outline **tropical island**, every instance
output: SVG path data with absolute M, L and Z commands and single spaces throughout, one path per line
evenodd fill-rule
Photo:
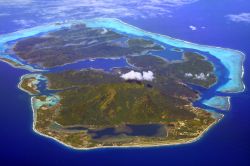
M 227 67 L 230 63 L 223 64 L 217 58 L 213 61 L 212 57 L 214 49 L 207 55 L 206 49 L 211 47 L 200 46 L 200 49 L 195 43 L 191 50 L 188 46 L 169 45 L 169 41 L 163 42 L 163 35 L 156 40 L 154 34 L 143 31 L 116 20 L 105 19 L 101 20 L 74 21 L 69 23 L 58 23 L 28 30 L 3 37 L 1 43 L 8 43 L 7 49 L 3 49 L 5 56 L 0 58 L 18 68 L 27 68 L 33 72 L 22 77 L 18 86 L 21 89 L 31 95 L 31 103 L 34 115 L 33 129 L 40 134 L 54 139 L 68 146 L 78 149 L 84 149 L 104 147 L 130 147 L 171 145 L 192 142 L 198 139 L 210 127 L 220 120 L 214 113 L 200 107 L 194 106 L 194 103 L 200 100 L 202 94 L 195 87 L 206 89 L 216 86 L 220 81 L 216 72 L 217 66 L 221 65 L 233 83 L 237 83 L 238 87 L 232 86 L 217 87 L 223 92 L 236 91 L 242 90 L 243 84 L 240 75 L 232 75 Z M 205 105 L 209 107 L 229 109 L 228 105 L 219 105 L 215 97 L 215 101 L 206 102 Z M 88 63 L 94 65 L 96 60 L 102 60 L 102 65 L 106 68 L 88 67 L 77 67 Z M 125 65 L 116 64 L 117 59 L 123 60 Z M 168 57 L 174 52 L 179 55 L 173 58 Z M 239 61 L 242 70 L 243 55 Z M 123 32 L 119 31 L 121 27 L 125 28 Z M 24 36 L 25 32 L 29 32 L 29 36 Z M 165 40 L 169 40 L 166 36 Z

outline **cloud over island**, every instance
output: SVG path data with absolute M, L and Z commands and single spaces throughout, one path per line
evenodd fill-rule
M 133 70 L 130 71 L 130 72 L 123 74 L 119 77 L 123 78 L 125 80 L 131 80 L 144 81 L 142 80 L 148 81 L 152 81 L 154 79 L 154 75 L 152 71 L 146 71 L 148 72 L 143 71 L 142 73 L 138 72 L 136 72 Z

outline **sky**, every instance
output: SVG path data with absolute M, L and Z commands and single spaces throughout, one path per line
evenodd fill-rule
M 61 20 L 80 19 L 98 17 L 108 17 L 123 18 L 144 19 L 165 16 L 174 17 L 174 11 L 188 5 L 194 4 L 205 0 L 0 0 L 0 19 L 9 16 L 13 16 L 12 22 L 16 24 L 20 25 L 25 28 L 26 27 L 34 26 L 40 23 L 49 22 L 53 22 L 56 20 Z M 223 17 L 227 20 L 238 23 L 243 23 L 250 24 L 250 11 L 243 11 L 239 13 L 229 13 Z M 190 24 L 190 29 L 194 31 L 198 28 Z M 32 15 L 33 18 L 29 17 Z

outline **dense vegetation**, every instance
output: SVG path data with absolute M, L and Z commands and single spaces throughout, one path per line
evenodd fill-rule
M 199 54 L 191 52 L 185 52 L 183 56 L 183 60 L 182 61 L 170 63 L 163 59 L 155 56 L 146 55 L 142 56 L 129 56 L 128 58 L 128 62 L 140 68 L 154 71 L 163 77 L 181 81 L 181 82 L 194 84 L 197 85 L 207 88 L 211 86 L 215 83 L 217 79 L 214 73 L 214 68 L 212 64 L 213 63 L 208 62 L 204 57 Z
M 117 84 L 105 84 L 97 86 L 88 86 L 66 91 L 59 94 L 62 96 L 61 105 L 62 103 L 62 109 L 57 119 L 58 122 L 63 125 L 74 125 L 78 124 L 87 125 L 105 126 L 127 124 L 141 124 L 167 122 L 175 121 L 183 119 L 190 119 L 194 118 L 194 114 L 186 110 L 180 108 L 172 103 L 174 99 L 161 93 L 159 90 L 152 88 L 146 88 L 143 84 L 131 83 L 119 83 Z
M 63 108 L 58 119 L 61 124 L 70 125 L 76 124 L 95 125 L 114 125 L 126 123 L 145 123 L 154 122 L 154 123 L 162 121 L 166 122 L 173 121 L 184 118 L 193 118 L 194 116 L 191 112 L 178 107 L 189 102 L 170 95 L 170 92 L 165 93 L 159 89 L 165 85 L 160 86 L 160 84 L 155 82 L 153 87 L 147 87 L 148 82 L 127 82 L 123 80 L 116 75 L 93 70 L 84 70 L 82 71 L 70 71 L 58 73 L 51 73 L 46 75 L 50 81 L 50 88 L 57 89 L 66 89 L 70 87 L 76 87 L 59 93 L 62 98 L 61 103 Z M 191 98 L 195 93 L 178 84 L 173 84 L 172 89 L 182 89 L 187 91 L 187 94 L 184 93 L 180 94 L 184 96 L 189 94 Z M 174 90 L 173 93 L 177 94 L 182 91 Z
M 75 25 L 70 28 L 67 28 L 56 31 L 43 36 L 33 37 L 19 41 L 15 44 L 14 50 L 17 55 L 31 64 L 35 64 L 41 67 L 46 67 L 50 68 L 55 66 L 62 65 L 80 60 L 92 58 L 109 57 L 118 57 L 130 55 L 135 54 L 139 54 L 146 51 L 155 50 L 162 50 L 163 48 L 157 45 L 150 41 L 142 39 L 132 39 L 127 42 L 125 39 L 129 39 L 125 36 L 109 30 L 103 29 L 94 29 L 88 28 L 83 24 L 78 24 L 80 25 Z

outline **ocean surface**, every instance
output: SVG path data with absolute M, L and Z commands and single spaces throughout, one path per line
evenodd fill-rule
M 184 145 L 146 148 L 118 148 L 100 149 L 85 151 L 78 151 L 70 149 L 53 140 L 37 135 L 32 129 L 32 114 L 29 95 L 17 88 L 20 77 L 28 71 L 13 68 L 6 63 L 0 62 L 0 131 L 1 135 L 0 148 L 0 165 L 23 165 L 27 166 L 32 165 L 40 166 L 47 165 L 131 165 L 201 165 L 235 165 L 244 166 L 250 165 L 250 102 L 250 95 L 248 89 L 250 82 L 250 61 L 248 57 L 250 54 L 250 25 L 243 23 L 236 23 L 228 21 L 224 16 L 229 13 L 235 13 L 250 10 L 249 2 L 238 0 L 240 3 L 235 4 L 234 0 L 222 0 L 220 4 L 213 0 L 208 3 L 204 0 L 181 8 L 181 10 L 176 10 L 174 18 L 169 17 L 164 15 L 156 18 L 139 19 L 123 18 L 123 21 L 148 31 L 167 35 L 176 38 L 207 45 L 217 46 L 239 50 L 246 53 L 244 82 L 246 86 L 245 92 L 232 95 L 230 111 L 226 112 L 224 118 L 204 135 L 201 139 L 194 143 Z M 1 22 L 5 22 L 4 26 L 0 26 L 1 33 L 7 33 L 15 31 L 19 28 L 9 21 L 10 17 L 1 17 Z M 197 27 L 197 31 L 191 31 L 188 25 L 193 25 Z M 118 63 L 125 65 L 121 59 Z M 91 61 L 87 64 L 91 67 Z M 103 67 L 100 60 L 99 65 Z

